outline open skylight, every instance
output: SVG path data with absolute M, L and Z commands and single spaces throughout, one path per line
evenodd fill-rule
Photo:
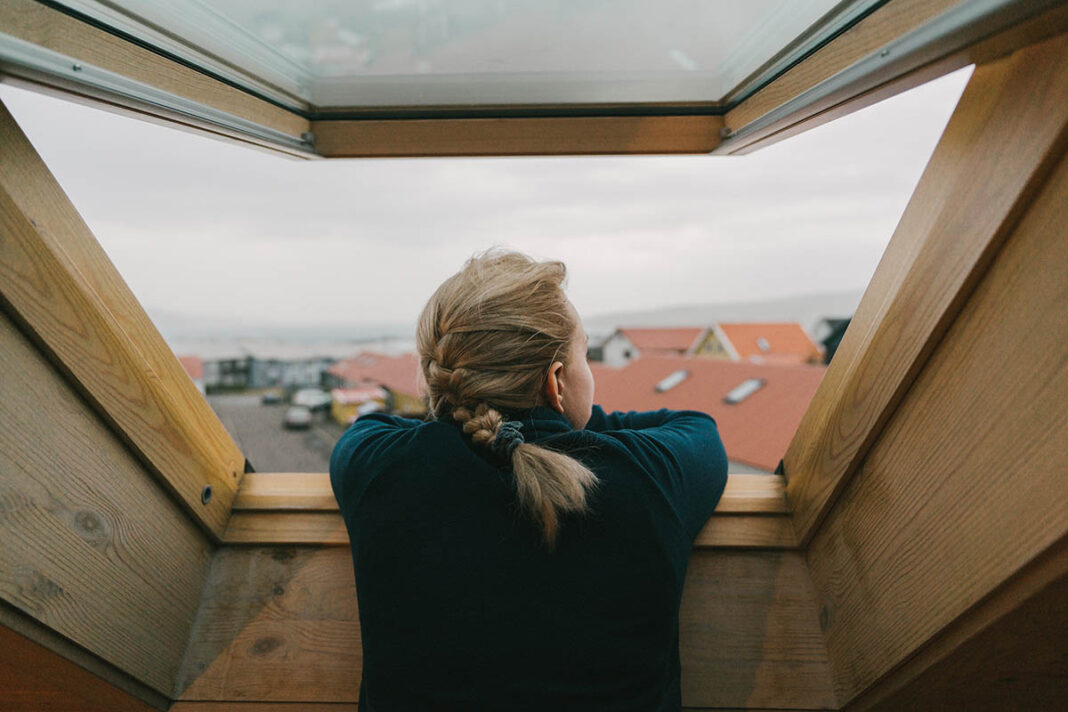
M 686 379 L 689 375 L 689 371 L 685 370 L 678 370 L 669 375 L 656 384 L 655 390 L 662 393 L 670 390 L 678 385 Z
M 503 3 L 492 0 L 407 0 L 288 2 L 284 0 L 59 0 L 68 13 L 97 22 L 290 107 L 323 109 L 362 107 L 637 103 L 660 102 L 722 102 L 832 35 L 880 3 L 870 0 L 705 2 L 701 0 L 521 0 Z

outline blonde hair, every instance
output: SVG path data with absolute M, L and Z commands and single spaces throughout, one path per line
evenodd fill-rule
M 577 328 L 562 288 L 567 273 L 563 263 L 556 261 L 538 262 L 521 253 L 492 250 L 472 258 L 436 290 L 420 316 L 417 331 L 417 348 L 428 393 L 430 418 L 451 415 L 474 445 L 492 450 L 505 419 L 501 413 L 528 408 L 543 403 L 542 388 L 551 363 L 562 360 L 566 367 L 570 345 Z M 525 442 L 512 449 L 510 454 L 520 508 L 540 527 L 543 540 L 550 550 L 555 547 L 562 514 L 587 512 L 587 496 L 598 480 L 588 467 L 568 455 Z

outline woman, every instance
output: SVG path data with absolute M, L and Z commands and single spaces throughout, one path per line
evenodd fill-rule
M 331 460 L 331 481 L 351 538 L 364 652 L 360 712 L 436 709 L 680 710 L 678 614 L 684 577 L 693 541 L 717 503 L 726 483 L 726 458 L 712 418 L 689 410 L 607 414 L 593 403 L 594 383 L 586 358 L 586 339 L 578 315 L 562 291 L 566 268 L 560 262 L 538 262 L 517 253 L 493 252 L 473 258 L 434 293 L 418 321 L 417 346 L 430 404 L 427 423 L 383 414 L 363 415 L 339 440 Z

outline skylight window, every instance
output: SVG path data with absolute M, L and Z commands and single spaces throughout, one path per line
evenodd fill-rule
M 743 401 L 754 393 L 762 388 L 767 382 L 763 379 L 748 379 L 733 389 L 724 397 L 723 401 L 728 404 L 737 404 Z
M 687 378 L 690 375 L 688 370 L 678 370 L 669 375 L 656 384 L 655 389 L 658 392 L 663 393 L 675 387 Z
M 761 337 L 757 339 L 757 344 L 762 352 L 768 352 L 770 349 L 770 345 L 766 338 Z

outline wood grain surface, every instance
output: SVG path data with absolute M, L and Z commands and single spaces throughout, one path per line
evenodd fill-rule
M 346 120 L 313 121 L 311 126 L 316 138 L 316 151 L 325 157 L 472 156 L 513 155 L 555 155 L 708 153 L 718 146 L 723 119 L 719 116 L 616 116 L 598 117 L 490 118 L 444 119 Z
M 5 0 L 0 6 L 0 26 L 6 34 L 66 56 L 75 61 L 121 75 L 199 104 L 207 106 L 295 137 L 309 130 L 307 120 L 293 113 L 122 39 L 32 0 Z
M 338 511 L 234 511 L 222 539 L 228 545 L 305 545 L 348 546 L 349 540 L 343 519 Z M 714 515 L 698 535 L 694 544 L 695 549 L 717 548 L 792 549 L 797 548 L 793 524 L 788 514 L 762 514 L 750 515 L 738 514 Z
M 343 548 L 295 547 L 226 547 L 220 551 L 213 565 L 179 685 L 182 701 L 354 702 L 359 694 L 360 638 L 350 551 Z M 796 710 L 834 707 L 824 646 L 817 619 L 812 586 L 801 554 L 793 552 L 702 552 L 693 555 L 685 587 L 680 624 L 684 704 L 693 707 L 788 707 Z
M 784 457 L 788 494 L 800 543 L 806 544 L 868 451 L 923 364 L 1064 150 L 1068 109 L 1068 75 L 1062 71 L 1068 40 L 1062 36 L 977 68 L 928 165 L 830 366 Z
M 0 595 L 7 603 L 163 694 L 171 693 L 200 597 L 212 548 L 202 533 L 34 348 L 5 317 L 0 317 L 0 421 L 7 424 L 0 432 Z
M 338 506 L 331 488 L 328 473 L 248 473 L 243 477 L 233 504 L 233 511 L 338 511 Z M 756 514 L 761 513 L 784 514 L 789 512 L 785 495 L 785 480 L 779 475 L 757 475 L 733 474 L 728 476 L 725 490 L 716 510 L 717 514 L 734 513 Z
M 331 489 L 328 475 L 323 473 L 250 473 L 243 477 L 224 536 L 226 544 L 287 545 L 312 544 L 342 546 L 350 542 Z M 697 536 L 694 548 L 760 548 L 783 549 L 796 548 L 796 540 L 785 497 L 785 483 L 780 475 L 729 475 L 724 494 L 712 518 Z
M 849 710 L 892 710 L 928 708 L 944 710 L 995 710 L 1017 709 L 1054 710 L 1068 699 L 1068 675 L 1064 675 L 1068 642 L 1068 537 L 1060 541 L 949 627 L 851 704 Z
M 356 702 L 358 695 L 361 648 L 351 552 L 346 548 L 271 547 L 267 548 L 223 548 L 219 550 L 213 562 L 175 696 L 183 700 L 327 702 Z
M 1068 221 L 1068 160 L 1063 158 L 923 369 L 810 545 L 807 556 L 816 585 L 839 699 L 848 702 L 906 660 L 999 587 L 1008 585 L 1027 565 L 1068 535 L 1068 479 L 1064 463 L 1068 433 L 1068 243 L 1063 230 Z
M 0 295 L 22 326 L 28 329 L 114 427 L 186 507 L 191 516 L 216 537 L 222 533 L 244 465 L 244 457 L 177 360 L 98 243 L 6 109 L 0 105 L 0 219 L 4 236 L 0 245 Z M 200 499 L 204 486 L 211 485 L 214 497 L 205 506 Z

